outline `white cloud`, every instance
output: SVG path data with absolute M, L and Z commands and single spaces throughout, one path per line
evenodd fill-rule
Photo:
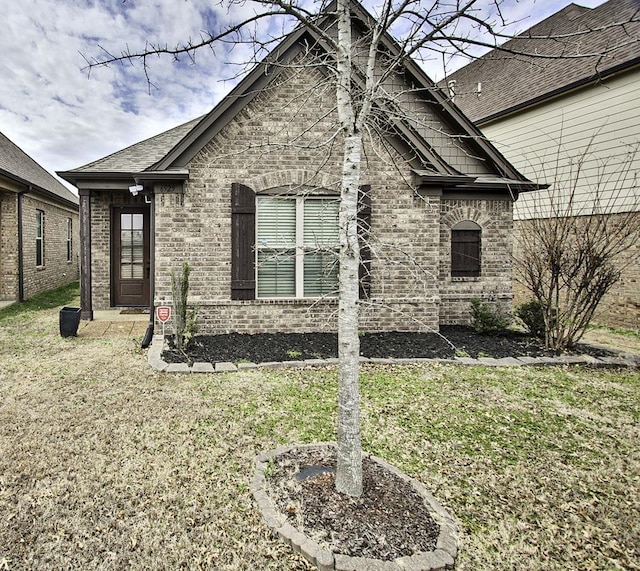
M 169 56 L 149 59 L 150 77 L 156 87 L 149 89 L 141 62 L 115 64 L 107 68 L 94 68 L 89 75 L 82 53 L 88 58 L 101 56 L 100 46 L 117 55 L 124 50 L 143 50 L 146 42 L 172 46 L 190 39 L 197 42 L 201 33 L 215 24 L 230 23 L 259 9 L 249 2 L 235 2 L 229 9 L 209 0 L 51 0 L 0 0 L 3 23 L 0 39 L 0 130 L 50 171 L 71 169 L 96 159 L 207 112 L 231 89 L 234 81 L 222 81 L 236 76 L 240 68 L 228 64 L 248 61 L 252 55 L 252 46 L 243 43 L 229 52 L 226 48 L 198 51 L 194 64 L 184 55 L 177 64 Z M 570 0 L 505 0 L 502 5 L 510 20 L 517 20 L 526 28 L 568 4 Z M 275 36 L 282 32 L 281 24 L 265 21 L 258 24 L 259 33 Z M 581 0 L 580 4 L 594 6 L 604 0 Z

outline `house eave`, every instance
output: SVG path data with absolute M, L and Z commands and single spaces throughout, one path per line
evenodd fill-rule
M 548 188 L 550 184 L 540 183 L 536 183 L 532 181 L 495 177 L 460 175 L 442 175 L 431 172 L 415 169 L 413 171 L 417 178 L 419 186 L 425 188 L 438 188 L 446 192 L 455 191 L 470 192 L 477 191 L 481 192 L 494 191 L 502 191 L 509 192 L 514 191 L 518 193 L 527 192 Z
M 189 179 L 189 172 L 185 169 L 176 170 L 158 171 L 126 172 L 79 172 L 69 171 L 56 173 L 62 178 L 75 185 L 78 189 L 111 190 L 126 190 L 132 183 L 139 184 L 152 184 L 156 183 L 184 181 Z
M 0 175 L 21 185 L 27 187 L 28 191 L 41 194 L 51 200 L 66 205 L 70 205 L 77 209 L 80 202 L 69 200 L 53 192 L 43 188 L 28 181 L 3 169 L 0 169 Z

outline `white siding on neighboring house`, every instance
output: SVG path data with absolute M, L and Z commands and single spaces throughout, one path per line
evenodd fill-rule
M 612 78 L 599 85 L 585 87 L 524 111 L 481 125 L 482 131 L 521 172 L 530 179 L 551 184 L 551 189 L 521 195 L 515 206 L 514 213 L 516 219 L 568 214 L 561 205 L 566 203 L 566 197 L 575 184 L 574 215 L 584 215 L 596 212 L 627 212 L 640 210 L 640 152 L 637 152 L 640 145 L 640 69 Z M 550 196 L 557 205 L 553 211 L 550 205 Z M 636 150 L 635 156 L 628 158 Z M 596 203 L 599 199 L 599 211 Z

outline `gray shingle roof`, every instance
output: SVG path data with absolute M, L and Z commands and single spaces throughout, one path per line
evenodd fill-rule
M 582 81 L 593 79 L 619 66 L 633 62 L 640 63 L 640 0 L 610 0 L 594 9 L 571 4 L 501 46 L 517 52 L 556 55 L 564 58 L 546 59 L 512 54 L 499 50 L 493 50 L 444 79 L 440 85 L 445 88 L 448 81 L 455 80 L 455 102 L 473 121 L 480 122 L 510 109 L 539 99 Z M 559 37 L 586 31 L 590 32 L 570 37 Z M 481 83 L 481 95 L 477 94 L 478 83 Z M 622 22 L 628 22 L 623 26 L 610 26 Z M 574 57 L 583 54 L 595 54 L 587 57 Z
M 72 173 L 111 172 L 134 173 L 144 171 L 160 160 L 185 136 L 193 129 L 202 118 L 200 117 L 109 155 L 105 157 L 67 172 Z
M 73 204 L 78 204 L 78 198 L 51 174 L 3 134 L 0 132 L 0 173 L 28 185 L 32 185 L 38 190 L 43 190 Z

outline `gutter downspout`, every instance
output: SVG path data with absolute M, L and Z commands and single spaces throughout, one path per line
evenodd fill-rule
M 17 197 L 17 227 L 18 249 L 18 302 L 24 302 L 24 271 L 23 250 L 24 252 L 23 243 L 23 195 L 24 195 L 32 191 L 33 187 L 29 185 L 28 190 L 18 192 Z
M 150 233 L 150 265 L 149 290 L 150 301 L 149 299 L 150 319 L 149 324 L 140 347 L 144 349 L 150 345 L 154 334 L 155 306 L 155 195 L 152 191 L 150 195 Z

